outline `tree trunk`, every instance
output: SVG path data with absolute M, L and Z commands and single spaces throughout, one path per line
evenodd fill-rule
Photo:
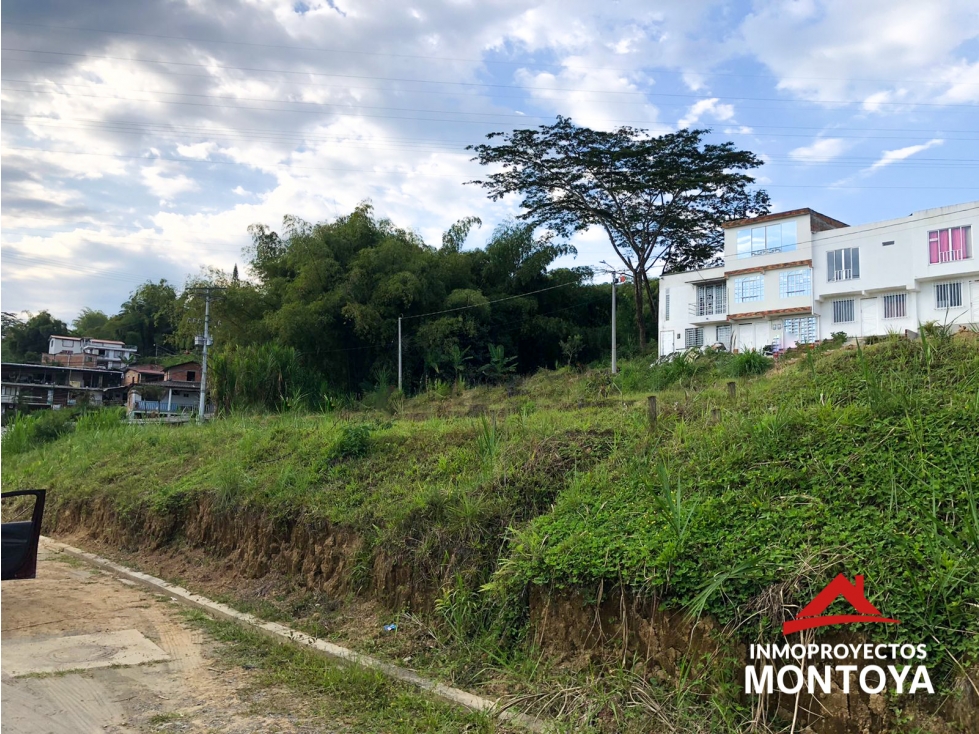
M 651 310 L 652 319 L 654 324 L 658 325 L 658 298 L 654 297 L 647 273 L 643 270 L 642 275 L 643 285 Z
M 640 352 L 646 352 L 647 340 L 646 330 L 643 315 L 643 310 L 644 306 L 643 301 L 642 287 L 640 281 L 644 274 L 640 268 L 633 272 L 633 280 L 636 311 L 636 321 L 639 338 L 639 344 Z

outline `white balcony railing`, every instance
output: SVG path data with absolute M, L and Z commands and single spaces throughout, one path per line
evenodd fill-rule
M 958 250 L 940 251 L 937 253 L 938 259 L 934 262 L 943 263 L 967 259 L 965 250 L 957 249 Z

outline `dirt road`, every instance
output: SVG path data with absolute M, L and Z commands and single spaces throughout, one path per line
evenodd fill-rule
M 42 548 L 36 580 L 2 582 L 2 729 L 5 734 L 70 734 L 142 732 L 293 732 L 306 730 L 282 702 L 263 706 L 268 695 L 249 686 L 251 672 L 218 664 L 213 654 L 215 644 L 197 626 L 187 622 L 175 604 L 53 551 Z

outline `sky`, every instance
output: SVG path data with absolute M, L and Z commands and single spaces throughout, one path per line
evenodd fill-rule
M 164 278 L 179 286 L 206 266 L 246 272 L 247 226 L 260 222 L 280 231 L 284 214 L 319 223 L 347 213 L 361 202 L 437 247 L 450 224 L 472 214 L 484 221 L 467 244 L 482 247 L 496 224 L 520 212 L 518 198 L 490 202 L 481 188 L 463 183 L 485 173 L 465 148 L 492 132 L 547 125 L 563 114 L 579 124 L 608 130 L 626 124 L 660 134 L 684 127 L 710 128 L 712 142 L 730 141 L 764 159 L 756 180 L 772 197 L 773 211 L 810 207 L 853 225 L 902 216 L 925 208 L 979 200 L 979 4 L 972 0 L 770 0 L 719 2 L 708 0 L 457 0 L 438 3 L 406 0 L 101 0 L 4 0 L 0 20 L 2 115 L 0 202 L 0 299 L 4 312 L 48 310 L 69 323 L 84 306 L 114 313 L 139 283 Z M 601 232 L 591 230 L 573 239 L 579 255 L 563 265 L 594 265 L 614 257 Z

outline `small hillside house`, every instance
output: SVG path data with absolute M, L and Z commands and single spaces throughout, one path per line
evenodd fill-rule
M 136 357 L 137 347 L 125 344 L 121 341 L 56 335 L 49 338 L 48 353 L 41 356 L 44 363 L 66 366 L 117 370 L 121 370 Z
M 128 385 L 127 405 L 130 417 L 136 418 L 177 416 L 194 414 L 199 410 L 201 365 L 195 361 L 187 361 L 159 371 L 154 370 L 130 371 L 134 373 Z

